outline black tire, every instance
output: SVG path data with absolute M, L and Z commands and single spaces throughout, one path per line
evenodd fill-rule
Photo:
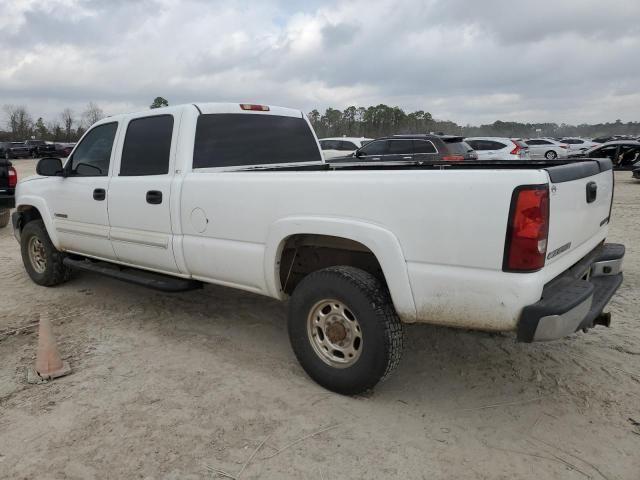
M 24 266 L 29 276 L 36 284 L 44 286 L 53 286 L 61 284 L 65 282 L 70 278 L 71 270 L 63 264 L 65 254 L 57 250 L 51 241 L 43 221 L 39 219 L 27 223 L 22 230 L 20 237 L 21 249 L 22 257 Z M 32 238 L 38 239 L 41 245 L 40 249 L 45 265 L 43 271 L 38 272 L 32 263 L 28 250 Z
M 545 158 L 549 160 L 553 160 L 557 159 L 558 156 L 556 152 L 552 150 L 545 152 Z
M 8 224 L 10 220 L 10 210 L 8 209 L 0 209 L 0 228 L 6 227 Z
M 356 268 L 344 266 L 337 266 L 324 269 L 310 274 L 302 280 L 293 293 L 289 304 L 288 329 L 292 348 L 300 364 L 310 377 L 323 387 L 340 394 L 353 395 L 369 390 L 389 375 L 399 363 L 403 348 L 404 339 L 402 325 L 392 304 L 390 296 L 385 286 L 371 274 Z M 361 336 L 360 351 L 351 365 L 338 367 L 330 365 L 315 349 L 310 331 L 314 331 L 314 327 L 308 328 L 312 312 L 317 305 L 327 299 L 336 300 L 348 308 L 355 318 Z

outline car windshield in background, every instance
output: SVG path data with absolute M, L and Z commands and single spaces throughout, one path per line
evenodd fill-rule
M 241 166 L 250 166 L 270 164 L 322 161 L 312 130 L 303 118 L 272 115 L 250 114 L 207 114 L 199 116 L 196 127 L 193 168 Z

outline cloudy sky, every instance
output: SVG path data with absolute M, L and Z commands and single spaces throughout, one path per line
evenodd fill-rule
M 561 1 L 481 0 L 253 0 L 0 0 L 0 104 L 25 105 L 34 117 L 57 118 L 63 108 L 70 107 L 79 114 L 90 100 L 111 114 L 147 108 L 155 96 L 164 96 L 172 104 L 199 101 L 250 101 L 309 109 L 385 103 L 411 110 L 429 110 L 436 118 L 474 124 L 505 120 L 565 122 L 569 123 L 640 120 L 640 0 L 565 0 Z

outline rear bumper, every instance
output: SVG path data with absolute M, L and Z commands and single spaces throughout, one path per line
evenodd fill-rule
M 623 281 L 622 266 L 625 250 L 624 244 L 604 244 L 597 248 L 566 272 L 550 282 L 544 288 L 541 300 L 524 308 L 518 326 L 518 340 L 523 342 L 544 341 L 559 339 L 579 330 L 585 330 L 597 324 L 609 325 L 609 315 L 601 313 Z
M 0 194 L 0 209 L 10 209 L 15 207 L 15 197 L 12 195 L 6 195 Z

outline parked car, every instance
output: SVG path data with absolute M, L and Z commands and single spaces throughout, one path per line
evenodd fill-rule
M 55 152 L 54 156 L 67 157 L 69 156 L 75 145 L 75 143 L 56 143 L 55 146 Z
M 560 142 L 568 145 L 568 154 L 570 155 L 577 152 L 584 152 L 592 148 L 597 145 L 597 143 L 587 139 L 581 138 L 573 137 L 571 138 L 563 138 Z
M 0 142 L 0 154 L 5 160 L 21 158 L 26 158 L 31 155 L 28 147 L 24 143 L 20 142 Z
M 41 140 L 26 140 L 24 143 L 29 150 L 30 155 L 34 158 L 40 158 L 55 155 L 56 152 L 55 145 L 51 143 L 47 143 Z
M 362 137 L 336 137 L 332 138 L 327 138 L 319 139 L 319 141 L 324 158 L 327 159 L 346 156 L 351 154 L 367 143 L 373 140 L 373 139 Z
M 523 141 L 529 146 L 529 152 L 531 159 L 540 159 L 544 158 L 548 160 L 551 160 L 567 158 L 568 152 L 568 145 L 552 139 L 546 138 L 536 138 L 534 139 L 527 139 Z
M 621 170 L 630 170 L 634 164 L 640 161 L 640 142 L 633 140 L 617 140 L 598 145 L 583 153 L 572 154 L 569 158 L 607 158 L 611 160 L 615 168 Z
M 53 286 L 68 281 L 71 268 L 94 272 L 163 290 L 178 291 L 215 283 L 288 301 L 288 330 L 293 351 L 308 375 L 326 388 L 345 394 L 355 394 L 371 388 L 398 366 L 403 346 L 403 322 L 438 324 L 473 329 L 516 332 L 520 342 L 554 340 L 610 320 L 602 311 L 622 281 L 623 245 L 605 243 L 613 195 L 613 174 L 610 160 L 514 162 L 486 166 L 478 162 L 416 163 L 325 163 L 309 121 L 301 111 L 264 105 L 199 103 L 113 116 L 96 123 L 87 131 L 67 161 L 49 157 L 38 161 L 37 176 L 19 182 L 12 221 L 27 274 L 38 285 Z M 379 155 L 408 144 L 412 153 L 465 158 L 470 149 L 460 137 L 416 136 L 389 137 L 361 147 L 360 151 L 373 145 Z
M 479 160 L 511 160 L 530 159 L 528 145 L 521 140 L 516 138 L 494 137 L 466 137 L 465 142 L 470 145 L 477 154 Z
M 10 219 L 10 211 L 15 205 L 15 199 L 14 195 L 17 182 L 17 173 L 15 169 L 7 159 L 0 158 L 0 228 L 5 227 L 8 223 Z
M 449 161 L 477 160 L 478 156 L 470 146 L 464 141 L 463 137 L 457 136 L 422 134 L 406 134 L 379 138 L 368 143 L 349 156 L 343 157 L 337 157 L 330 159 L 330 163 L 391 162 L 418 162 Z

